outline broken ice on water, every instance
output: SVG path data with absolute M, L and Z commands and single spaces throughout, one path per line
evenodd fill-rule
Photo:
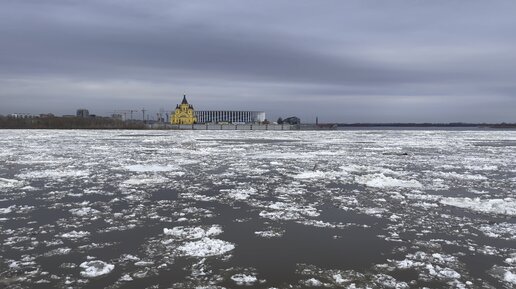
M 465 131 L 385 130 L 272 132 L 268 131 L 49 131 L 2 130 L 0 134 L 0 145 L 5 153 L 0 154 L 0 285 L 6 288 L 383 288 L 514 288 L 516 284 L 516 153 L 511 145 L 516 137 L 511 131 Z

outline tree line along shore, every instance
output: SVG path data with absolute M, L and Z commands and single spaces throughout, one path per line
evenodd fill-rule
M 53 116 L 25 118 L 13 118 L 0 116 L 0 129 L 149 129 L 157 126 L 151 126 L 152 122 L 146 122 L 139 120 L 124 120 L 108 117 L 93 117 L 89 118 L 77 117 L 61 117 Z M 451 128 L 472 128 L 476 127 L 485 128 L 490 128 L 511 129 L 516 128 L 516 123 L 467 123 L 457 122 L 455 123 L 342 123 L 320 124 L 302 124 L 300 129 L 306 128 L 319 129 L 356 128 L 379 127 L 428 127 Z

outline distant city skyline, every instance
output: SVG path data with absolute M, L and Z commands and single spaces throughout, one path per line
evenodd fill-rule
M 516 16 L 516 2 L 508 1 L 315 1 L 161 1 L 130 2 L 118 0 L 66 1 L 59 0 L 37 1 L 0 0 L 0 114 L 19 113 L 73 115 L 80 108 L 88 109 L 91 114 L 108 116 L 116 110 L 146 109 L 151 116 L 163 108 L 169 114 L 185 93 L 196 110 L 252 110 L 265 111 L 269 120 L 274 121 L 279 117 L 299 116 L 302 122 L 314 122 L 317 115 L 320 122 L 516 122 Z

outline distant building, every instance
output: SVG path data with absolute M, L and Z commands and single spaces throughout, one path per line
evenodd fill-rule
M 265 121 L 265 112 L 261 111 L 196 111 L 195 113 L 199 124 L 200 123 L 231 123 L 235 124 L 244 123 L 256 123 Z
M 187 100 L 186 99 L 186 95 L 184 95 L 182 102 L 176 106 L 175 112 L 171 115 L 170 119 L 170 123 L 173 124 L 193 124 L 197 122 L 197 119 L 195 115 L 193 106 L 189 104 Z
M 90 112 L 86 109 L 78 109 L 76 113 L 76 115 L 77 117 L 86 118 L 90 116 L 89 113 Z
M 289 117 L 285 119 L 283 119 L 283 124 L 298 125 L 301 123 L 300 120 L 301 119 L 295 116 L 291 116 L 293 117 Z
M 19 119 L 26 118 L 33 118 L 34 116 L 32 114 L 28 113 L 14 113 L 12 114 L 8 114 L 8 116 L 6 117 L 11 118 Z
M 123 119 L 123 118 L 122 114 L 119 114 L 116 113 L 112 114 L 111 118 L 115 120 L 117 120 L 122 121 Z

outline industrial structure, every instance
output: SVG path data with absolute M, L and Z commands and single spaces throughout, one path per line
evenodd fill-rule
M 77 109 L 76 114 L 77 117 L 86 118 L 90 116 L 89 111 L 86 109 Z

